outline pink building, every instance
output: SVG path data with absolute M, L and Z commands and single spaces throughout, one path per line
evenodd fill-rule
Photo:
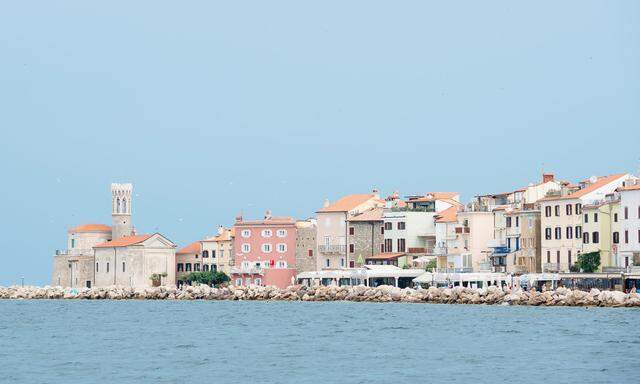
M 283 289 L 293 283 L 296 273 L 295 261 L 296 241 L 296 231 L 295 220 L 290 217 L 272 217 L 268 210 L 264 219 L 247 221 L 243 220 L 242 216 L 237 216 L 234 228 L 236 235 L 234 241 L 234 250 L 235 262 L 231 272 L 231 283 L 235 285 L 273 285 Z

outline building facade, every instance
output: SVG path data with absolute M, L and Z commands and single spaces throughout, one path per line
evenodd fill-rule
M 217 271 L 222 272 L 229 276 L 235 263 L 234 256 L 234 250 L 233 246 L 234 242 L 235 232 L 233 228 L 226 228 L 219 225 L 217 234 L 200 241 L 202 252 L 203 267 L 205 271 Z
M 317 266 L 317 241 L 316 237 L 317 231 L 317 221 L 314 219 L 310 219 L 306 220 L 300 220 L 296 222 L 296 243 L 295 264 L 298 273 L 311 271 L 315 271 Z
M 367 259 L 384 252 L 384 235 L 383 208 L 374 208 L 356 215 L 352 215 L 348 220 L 348 228 L 347 241 L 350 264 L 357 268 L 366 264 Z
M 618 189 L 620 194 L 619 233 L 620 239 L 618 247 L 617 265 L 627 268 L 640 266 L 640 184 L 637 180 L 625 182 L 625 185 Z

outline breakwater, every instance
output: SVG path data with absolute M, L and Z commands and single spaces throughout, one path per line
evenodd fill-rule
M 504 290 L 494 286 L 483 289 L 476 289 L 459 287 L 451 288 L 405 289 L 389 286 L 368 287 L 364 286 L 318 287 L 292 286 L 284 289 L 260 286 L 233 286 L 217 288 L 202 286 L 170 287 L 159 287 L 139 289 L 123 287 L 89 288 L 77 289 L 73 288 L 20 286 L 0 287 L 0 299 L 76 299 L 98 300 L 102 299 L 115 300 L 266 300 L 289 301 L 342 301 L 365 302 L 399 302 L 422 303 L 462 304 L 513 305 L 546 306 L 593 306 L 616 307 L 640 307 L 640 294 L 615 291 L 601 291 L 595 288 L 588 292 L 560 287 L 554 291 L 537 292 L 520 290 Z

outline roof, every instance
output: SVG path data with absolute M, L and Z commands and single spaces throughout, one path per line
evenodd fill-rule
M 640 190 L 640 184 L 634 184 L 636 185 L 622 186 L 618 187 L 617 191 L 625 191 Z
M 538 201 L 546 201 L 550 200 L 553 201 L 557 200 L 574 199 L 579 198 L 600 188 L 610 183 L 620 179 L 626 176 L 626 173 L 620 173 L 601 177 L 595 182 L 590 184 L 585 187 L 565 196 L 552 196 L 541 199 Z
M 85 224 L 69 229 L 68 232 L 71 233 L 94 232 L 111 232 L 112 230 L 110 226 L 102 224 Z
M 264 225 L 273 224 L 282 225 L 286 224 L 295 225 L 295 220 L 291 217 L 270 217 L 270 218 L 255 220 L 249 220 L 237 221 L 234 226 L 253 225 Z M 233 229 L 234 233 L 235 235 L 235 229 Z
M 351 194 L 343 197 L 331 204 L 318 210 L 317 212 L 347 212 L 366 202 L 371 199 L 375 199 L 377 195 L 373 194 Z M 384 202 L 381 199 L 380 202 Z
M 459 196 L 459 192 L 428 192 L 423 196 L 419 196 L 409 197 L 408 202 L 426 202 L 430 201 L 441 200 L 454 204 L 461 204 L 454 198 Z
M 196 241 L 184 247 L 177 251 L 176 250 L 176 254 L 196 254 L 201 252 L 201 245 L 200 241 Z
M 436 219 L 435 222 L 437 223 L 456 222 L 457 220 L 457 215 L 458 207 L 454 205 L 454 206 L 448 208 L 440 212 L 436 215 Z
M 93 247 L 96 248 L 103 248 L 120 247 L 124 247 L 141 243 L 145 241 L 150 238 L 154 234 L 145 234 L 143 235 L 126 236 L 114 240 L 98 244 Z
M 364 212 L 358 215 L 352 217 L 347 221 L 354 222 L 360 222 L 379 221 L 383 221 L 383 208 L 375 208 Z
M 384 252 L 385 253 L 380 253 L 373 256 L 365 257 L 366 260 L 381 260 L 396 259 L 407 254 L 403 253 L 385 252 Z

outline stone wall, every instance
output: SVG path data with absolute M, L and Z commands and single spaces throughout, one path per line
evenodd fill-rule
M 317 266 L 317 258 L 318 256 L 316 238 L 316 226 L 300 227 L 297 228 L 296 243 L 296 250 L 295 254 L 296 260 L 296 266 L 297 272 L 315 271 Z
M 354 246 L 354 252 L 349 254 L 349 260 L 355 261 L 355 268 L 364 265 L 366 258 L 373 256 L 381 252 L 381 247 L 384 243 L 384 235 L 381 230 L 383 223 L 382 221 L 376 222 L 355 222 L 349 222 L 348 226 L 354 229 L 354 234 L 348 236 L 348 248 L 352 243 Z

